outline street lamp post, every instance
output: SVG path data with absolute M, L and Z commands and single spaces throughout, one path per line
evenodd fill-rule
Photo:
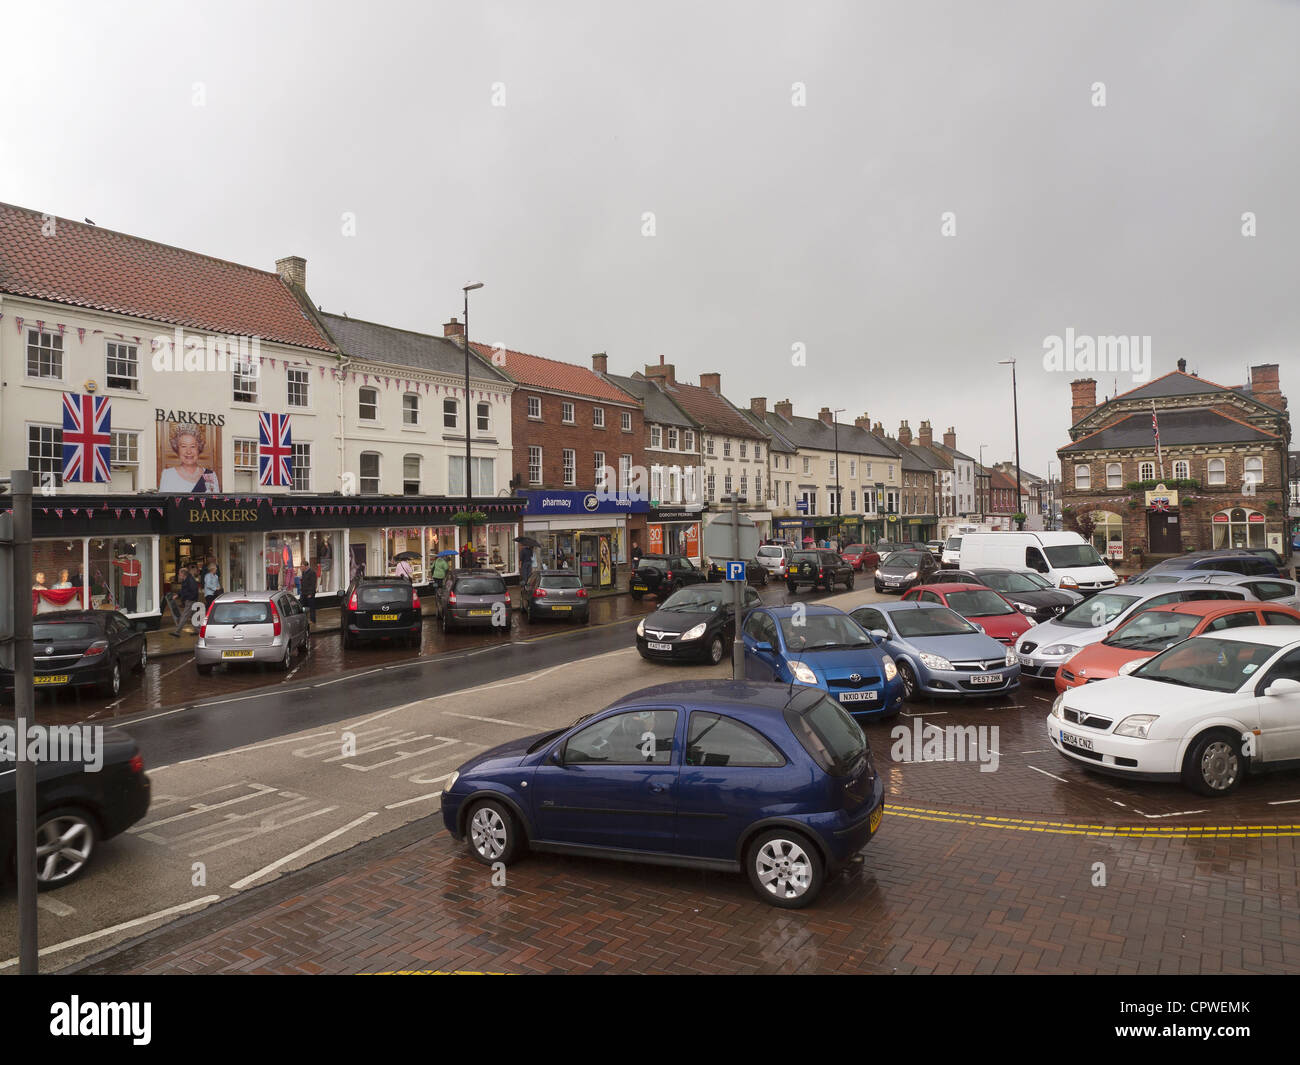
M 987 520 L 988 501 L 987 496 L 987 484 L 983 456 L 987 444 L 980 444 L 979 449 L 979 469 L 976 475 L 976 489 L 977 499 L 980 505 L 980 521 L 983 522 Z M 984 488 L 980 488 L 983 481 Z
M 1048 508 L 1047 519 L 1045 526 L 1049 531 L 1053 530 L 1055 513 L 1054 504 L 1054 484 L 1053 480 L 1052 467 L 1055 463 L 1054 460 L 1048 462 L 1047 471 Z
M 474 553 L 472 532 L 473 526 L 471 516 L 473 512 L 472 497 L 472 470 L 470 416 L 470 342 L 468 300 L 468 292 L 484 287 L 482 282 L 468 284 L 463 287 L 464 303 L 464 327 L 465 355 L 464 360 L 465 394 L 463 413 L 466 438 L 464 475 L 465 479 L 466 542 L 469 544 L 472 556 Z
M 1003 365 L 1009 364 L 1012 368 L 1013 388 L 1013 416 L 1014 422 L 1016 478 L 1017 488 L 1016 505 L 1018 513 L 1021 505 L 1021 467 L 1019 447 L 1018 408 L 1018 393 L 1016 379 L 1016 361 L 1014 357 L 998 362 Z M 1019 521 L 1017 526 L 1023 530 L 1023 521 Z
M 835 468 L 835 513 L 840 522 L 836 527 L 837 534 L 835 539 L 840 540 L 839 534 L 843 527 L 840 461 L 838 446 L 838 414 L 843 412 L 848 408 L 840 408 L 831 412 L 834 431 Z

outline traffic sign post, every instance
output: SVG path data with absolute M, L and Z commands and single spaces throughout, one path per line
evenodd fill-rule
M 739 505 L 744 499 L 734 494 L 721 500 L 732 504 L 730 514 L 721 514 L 704 528 L 702 550 L 711 559 L 728 559 L 726 570 L 727 580 L 733 583 L 734 636 L 733 643 L 733 680 L 744 679 L 744 648 L 741 627 L 742 621 L 745 561 L 755 556 L 758 548 L 758 531 L 752 520 L 739 512 Z M 732 566 L 739 564 L 741 577 L 733 579 Z
M 744 583 L 746 580 L 746 563 L 743 561 L 730 561 L 726 563 L 726 580 L 730 582 L 739 582 Z

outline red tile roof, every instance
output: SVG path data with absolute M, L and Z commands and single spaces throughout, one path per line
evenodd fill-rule
M 706 430 L 740 438 L 767 439 L 767 435 L 746 418 L 724 398 L 708 389 L 680 382 L 670 383 L 660 378 L 659 382 L 669 396 Z
M 518 384 L 561 392 L 585 398 L 605 400 L 631 406 L 640 406 L 639 401 L 591 370 L 581 366 L 507 349 L 504 350 L 504 366 L 500 365 L 497 349 L 487 345 L 471 342 L 471 346 L 482 358 L 503 371 Z
M 278 275 L 125 234 L 61 218 L 54 220 L 54 236 L 43 236 L 46 217 L 35 211 L 0 203 L 0 292 L 225 334 L 252 337 L 327 351 L 337 350 L 309 318 L 293 292 Z

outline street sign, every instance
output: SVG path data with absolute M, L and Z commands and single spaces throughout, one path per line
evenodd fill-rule
M 746 563 L 743 561 L 728 561 L 726 564 L 726 580 L 729 582 L 744 582 L 746 579 Z
M 748 516 L 742 513 L 737 514 L 738 527 L 732 524 L 733 514 L 724 512 L 718 515 L 704 527 L 702 537 L 702 550 L 709 558 L 718 560 L 747 559 L 755 557 L 759 544 L 758 529 Z M 737 528 L 739 533 L 738 556 L 735 541 Z
M 808 513 L 809 506 L 807 500 L 801 499 L 796 502 L 796 512 L 804 514 Z

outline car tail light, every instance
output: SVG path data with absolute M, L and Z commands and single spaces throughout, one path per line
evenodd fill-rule
M 210 606 L 204 616 L 203 624 L 200 626 L 199 633 L 199 638 L 204 638 L 206 634 L 206 629 L 209 617 L 212 611 L 212 606 Z
M 456 595 L 454 591 L 448 592 L 448 603 L 451 605 L 455 605 L 457 601 Z
M 352 611 L 358 610 L 358 595 L 357 590 L 354 590 L 349 599 L 347 608 Z
M 533 597 L 535 599 L 541 599 L 546 597 L 546 591 L 540 587 L 534 590 Z
M 83 656 L 88 657 L 101 655 L 107 651 L 108 645 L 106 641 L 96 641 L 83 652 Z
M 579 588 L 576 593 L 578 598 L 587 598 L 588 594 L 585 588 Z
M 670 571 L 666 571 L 666 579 L 670 581 L 673 579 L 673 573 Z
M 140 773 L 144 771 L 144 763 L 142 755 L 137 753 L 130 759 L 128 764 L 131 771 L 135 773 Z
M 416 611 L 421 610 L 421 602 L 419 596 L 413 592 L 411 608 Z
M 277 636 L 281 635 L 282 629 L 280 615 L 273 601 L 269 603 L 273 625 L 273 636 Z

